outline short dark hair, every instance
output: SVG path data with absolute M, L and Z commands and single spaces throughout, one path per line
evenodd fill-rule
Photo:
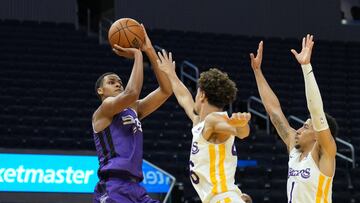
M 224 106 L 229 104 L 233 102 L 236 98 L 237 90 L 235 82 L 234 82 L 228 77 L 227 73 L 223 72 L 218 69 L 214 68 L 212 68 L 209 70 L 201 73 L 200 76 L 198 83 L 201 90 L 204 91 L 209 103 L 210 104 L 215 106 L 219 108 L 224 108 Z
M 337 136 L 339 127 L 337 122 L 336 119 L 327 113 L 325 113 L 326 118 L 329 126 L 330 131 L 333 137 L 336 138 Z
M 95 87 L 95 92 L 99 99 L 101 99 L 101 96 L 98 94 L 97 89 L 101 87 L 102 87 L 104 78 L 105 77 L 108 75 L 116 74 L 112 72 L 107 72 L 103 74 L 96 80 Z

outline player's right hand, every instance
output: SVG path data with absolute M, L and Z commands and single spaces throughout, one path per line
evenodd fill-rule
M 173 61 L 172 57 L 172 53 L 170 52 L 168 56 L 165 50 L 162 50 L 162 53 L 158 52 L 158 55 L 159 59 L 157 61 L 158 66 L 160 70 L 167 74 L 170 74 L 175 72 L 175 61 Z
M 239 113 L 233 113 L 231 117 L 229 118 L 228 123 L 231 125 L 235 127 L 243 127 L 247 125 L 251 118 L 251 114 L 247 112 L 242 113 L 238 112 Z
M 130 58 L 131 59 L 136 57 L 136 55 L 142 55 L 142 53 L 139 49 L 133 48 L 124 48 L 116 44 L 115 43 L 113 50 L 117 55 L 127 58 Z
M 261 41 L 258 46 L 257 53 L 257 54 L 255 57 L 253 53 L 250 53 L 251 65 L 251 66 L 254 71 L 259 70 L 261 70 L 261 66 L 263 53 L 263 41 Z
M 313 41 L 314 36 L 309 34 L 308 33 L 306 37 L 303 37 L 302 44 L 302 49 L 300 53 L 297 53 L 297 51 L 293 49 L 291 49 L 291 51 L 297 60 L 301 65 L 305 65 L 310 63 L 311 59 L 312 51 L 314 44 L 314 39 Z
M 149 38 L 145 28 L 143 24 L 141 24 L 141 26 L 144 31 L 145 36 L 145 40 L 143 44 L 142 45 L 141 50 L 145 52 L 146 51 L 150 49 L 153 49 L 153 46 L 151 41 L 150 38 Z

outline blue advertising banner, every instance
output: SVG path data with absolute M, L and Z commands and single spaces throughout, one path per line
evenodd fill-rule
M 98 180 L 97 174 L 98 164 L 98 160 L 96 156 L 54 155 L 26 154 L 0 154 L 0 191 L 13 192 L 55 192 L 78 193 L 92 193 Z M 166 193 L 169 191 L 173 178 L 165 172 L 148 162 L 144 160 L 143 165 L 144 181 L 141 183 L 149 193 Z

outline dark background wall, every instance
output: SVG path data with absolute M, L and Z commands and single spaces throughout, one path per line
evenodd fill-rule
M 128 0 L 115 1 L 111 0 L 101 1 L 61 0 L 54 0 L 50 1 L 42 0 L 2 0 L 0 3 L 0 19 L 8 19 L 78 23 L 78 11 L 80 18 L 80 24 L 84 24 L 80 14 L 86 12 L 80 12 L 90 7 L 94 16 L 93 23 L 97 25 L 96 21 L 102 16 L 98 11 L 105 12 L 112 9 L 108 7 L 115 4 L 115 14 L 116 18 L 127 17 L 131 17 L 143 22 L 148 28 L 159 28 L 171 30 L 197 31 L 205 32 L 239 34 L 243 35 L 273 37 L 299 38 L 307 33 L 313 33 L 318 39 L 348 41 L 360 41 L 360 25 L 341 25 L 341 10 L 340 0 L 319 0 L 315 1 L 309 0 L 295 1 L 279 0 L 275 1 L 267 0 L 247 0 L 243 1 L 229 0 L 225 1 L 207 0 L 196 0 L 198 1 L 186 0 L 179 1 L 173 0 L 156 0 L 150 1 Z
M 77 5 L 76 0 L 50 0 L 52 1 L 44 0 L 0 0 L 0 19 L 14 19 L 22 21 L 26 20 L 29 21 L 39 21 L 64 23 L 75 23 L 77 20 Z
M 267 0 L 246 0 L 242 1 L 232 0 L 223 1 L 211 0 L 196 0 L 198 1 L 186 0 L 179 1 L 173 0 L 156 0 L 150 1 L 122 0 L 120 1 L 115 1 L 115 15 L 117 18 L 126 17 L 132 17 L 144 23 L 147 27 L 174 30 L 195 31 L 236 34 L 256 36 L 297 38 L 307 33 L 313 33 L 318 39 L 348 41 L 360 41 L 360 26 L 341 25 L 340 0 L 319 0 L 315 1 L 309 0 L 296 1 L 280 0 L 275 1 Z

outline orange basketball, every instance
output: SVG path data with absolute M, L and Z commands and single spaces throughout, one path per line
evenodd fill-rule
M 122 47 L 127 48 L 133 47 L 134 48 L 140 48 L 142 45 L 145 39 L 145 35 L 144 31 L 142 27 L 136 20 L 129 18 L 121 18 L 113 23 L 110 28 L 108 32 L 108 39 L 111 46 L 113 48 L 115 43 Z

